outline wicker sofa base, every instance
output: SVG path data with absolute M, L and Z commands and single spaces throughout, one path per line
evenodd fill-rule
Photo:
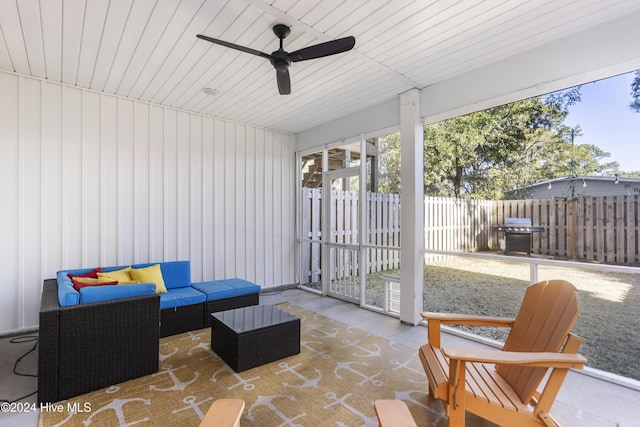
M 159 295 L 149 295 L 102 302 L 84 304 L 67 307 L 60 307 L 57 296 L 57 284 L 55 279 L 44 281 L 40 311 L 38 362 L 38 403 L 52 403 L 128 380 L 153 373 L 158 371 L 159 337 Z
M 160 310 L 160 338 L 182 333 L 193 330 L 201 329 L 205 327 L 203 317 L 204 307 L 204 303 L 197 304 L 164 309 Z
M 159 364 L 159 338 L 208 327 L 210 313 L 259 304 L 259 293 L 245 295 L 173 308 L 160 309 L 160 296 L 156 294 L 63 307 L 59 305 L 57 279 L 48 279 L 44 281 L 39 315 L 38 382 L 38 403 L 53 403 L 131 379 L 157 372 Z

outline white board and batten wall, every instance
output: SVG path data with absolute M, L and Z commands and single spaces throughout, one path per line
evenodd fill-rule
M 2 297 L 0 301 L 0 334 L 37 326 L 42 282 L 62 269 L 176 260 L 191 260 L 192 282 L 240 276 L 264 287 L 295 283 L 295 135 L 178 110 L 11 73 L 0 72 L 0 276 L 2 280 Z

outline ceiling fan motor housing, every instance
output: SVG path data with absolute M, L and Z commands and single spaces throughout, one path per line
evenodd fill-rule
M 282 24 L 276 24 L 273 28 L 273 30 L 276 36 L 281 40 L 287 37 L 290 33 L 290 27 L 286 25 Z
M 276 51 L 272 52 L 271 56 L 272 56 L 271 62 L 274 67 L 278 70 L 279 69 L 287 68 L 291 65 L 291 61 L 288 57 L 288 53 L 281 49 Z

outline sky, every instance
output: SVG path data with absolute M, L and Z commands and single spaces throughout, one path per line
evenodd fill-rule
M 640 113 L 632 111 L 629 107 L 631 100 L 631 86 L 634 76 L 633 72 L 582 85 L 581 92 L 581 102 L 569 107 L 569 114 L 564 123 L 570 126 L 580 125 L 583 134 L 575 138 L 575 144 L 589 144 L 596 145 L 612 155 L 602 161 L 618 161 L 621 172 L 640 171 Z

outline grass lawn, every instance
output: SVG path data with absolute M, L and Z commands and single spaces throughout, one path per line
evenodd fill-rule
M 592 271 L 557 267 L 539 266 L 539 280 L 554 279 L 564 279 L 574 284 L 579 291 L 581 313 L 572 332 L 587 340 L 579 352 L 588 358 L 588 366 L 605 371 L 640 380 L 640 275 Z M 529 281 L 529 264 L 466 258 L 454 258 L 425 266 L 424 284 L 424 311 L 449 312 L 511 317 L 517 313 Z M 500 328 L 481 328 L 459 327 L 474 333 L 503 341 L 508 331 Z M 369 289 L 381 287 L 383 274 L 399 274 L 398 270 L 368 275 Z

